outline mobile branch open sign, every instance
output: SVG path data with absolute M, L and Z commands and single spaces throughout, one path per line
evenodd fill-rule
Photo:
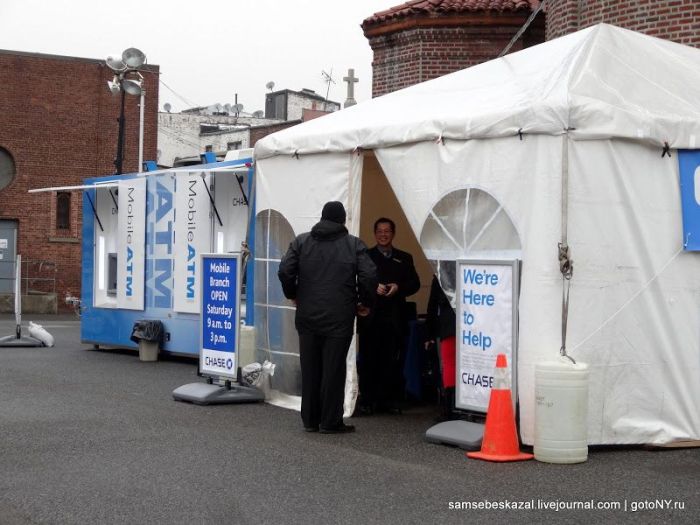
M 201 316 L 200 369 L 203 374 L 237 380 L 237 361 L 239 338 L 240 298 L 240 254 L 201 254 L 200 264 L 201 270 Z
M 457 308 L 456 347 L 457 352 L 456 407 L 486 413 L 488 406 L 497 354 L 502 353 L 506 355 L 512 375 L 512 388 L 515 393 L 516 381 L 515 356 L 516 352 L 517 304 L 519 277 L 519 260 L 459 260 L 457 264 L 456 302 Z

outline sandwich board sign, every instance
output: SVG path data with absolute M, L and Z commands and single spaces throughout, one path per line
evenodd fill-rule
M 456 329 L 456 392 L 455 407 L 463 409 L 486 413 L 493 384 L 496 356 L 501 353 L 506 355 L 511 374 L 511 389 L 515 390 L 516 367 L 517 325 L 519 274 L 519 260 L 458 260 L 457 264 L 456 301 L 457 310 Z
M 202 374 L 235 380 L 237 376 L 237 362 L 239 338 L 240 298 L 240 263 L 241 259 L 239 254 L 202 254 L 200 260 L 201 276 L 200 357 L 200 370 Z
M 240 341 L 240 314 L 242 259 L 239 253 L 216 254 L 204 253 L 199 257 L 200 297 L 199 350 L 201 375 L 208 376 L 208 383 L 190 383 L 173 390 L 173 399 L 202 405 L 261 402 L 265 399 L 263 393 L 255 387 L 238 384 L 238 353 Z

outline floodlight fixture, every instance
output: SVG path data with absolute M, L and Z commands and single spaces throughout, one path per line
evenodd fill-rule
M 125 50 L 122 54 L 122 60 L 126 67 L 130 69 L 137 69 L 146 63 L 146 56 L 141 50 L 132 47 Z
M 107 81 L 107 84 L 110 91 L 113 95 L 117 95 L 120 91 L 119 77 L 115 76 L 113 81 Z
M 119 58 L 115 57 L 111 55 L 106 58 L 106 64 L 109 68 L 118 73 L 125 71 L 127 67 L 125 63 Z
M 142 89 L 141 80 L 124 79 L 122 81 L 122 87 L 127 94 L 133 95 L 137 96 L 141 94 Z
M 143 132 L 145 93 L 142 75 L 137 70 L 146 63 L 146 55 L 137 48 L 128 48 L 122 52 L 121 59 L 110 56 L 105 60 L 107 66 L 116 73 L 112 81 L 107 81 L 108 89 L 114 94 L 121 93 L 121 99 L 117 148 L 115 162 L 116 174 L 122 174 L 125 119 L 125 95 L 127 94 L 141 97 L 140 110 L 139 139 L 139 166 L 142 166 Z M 137 78 L 133 78 L 133 74 L 135 74 Z M 132 78 L 128 78 L 131 73 Z

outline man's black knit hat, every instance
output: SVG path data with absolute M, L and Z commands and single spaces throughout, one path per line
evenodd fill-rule
M 322 219 L 332 221 L 340 224 L 344 224 L 346 220 L 346 213 L 344 207 L 342 203 L 338 201 L 330 201 L 325 204 L 323 208 L 321 217 Z

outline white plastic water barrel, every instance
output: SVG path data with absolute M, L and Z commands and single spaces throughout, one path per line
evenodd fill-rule
M 534 455 L 537 460 L 550 463 L 578 463 L 586 461 L 588 452 L 587 437 L 588 385 L 589 372 L 587 364 L 579 363 L 575 364 L 563 357 L 556 361 L 542 362 L 535 366 L 535 424 Z

